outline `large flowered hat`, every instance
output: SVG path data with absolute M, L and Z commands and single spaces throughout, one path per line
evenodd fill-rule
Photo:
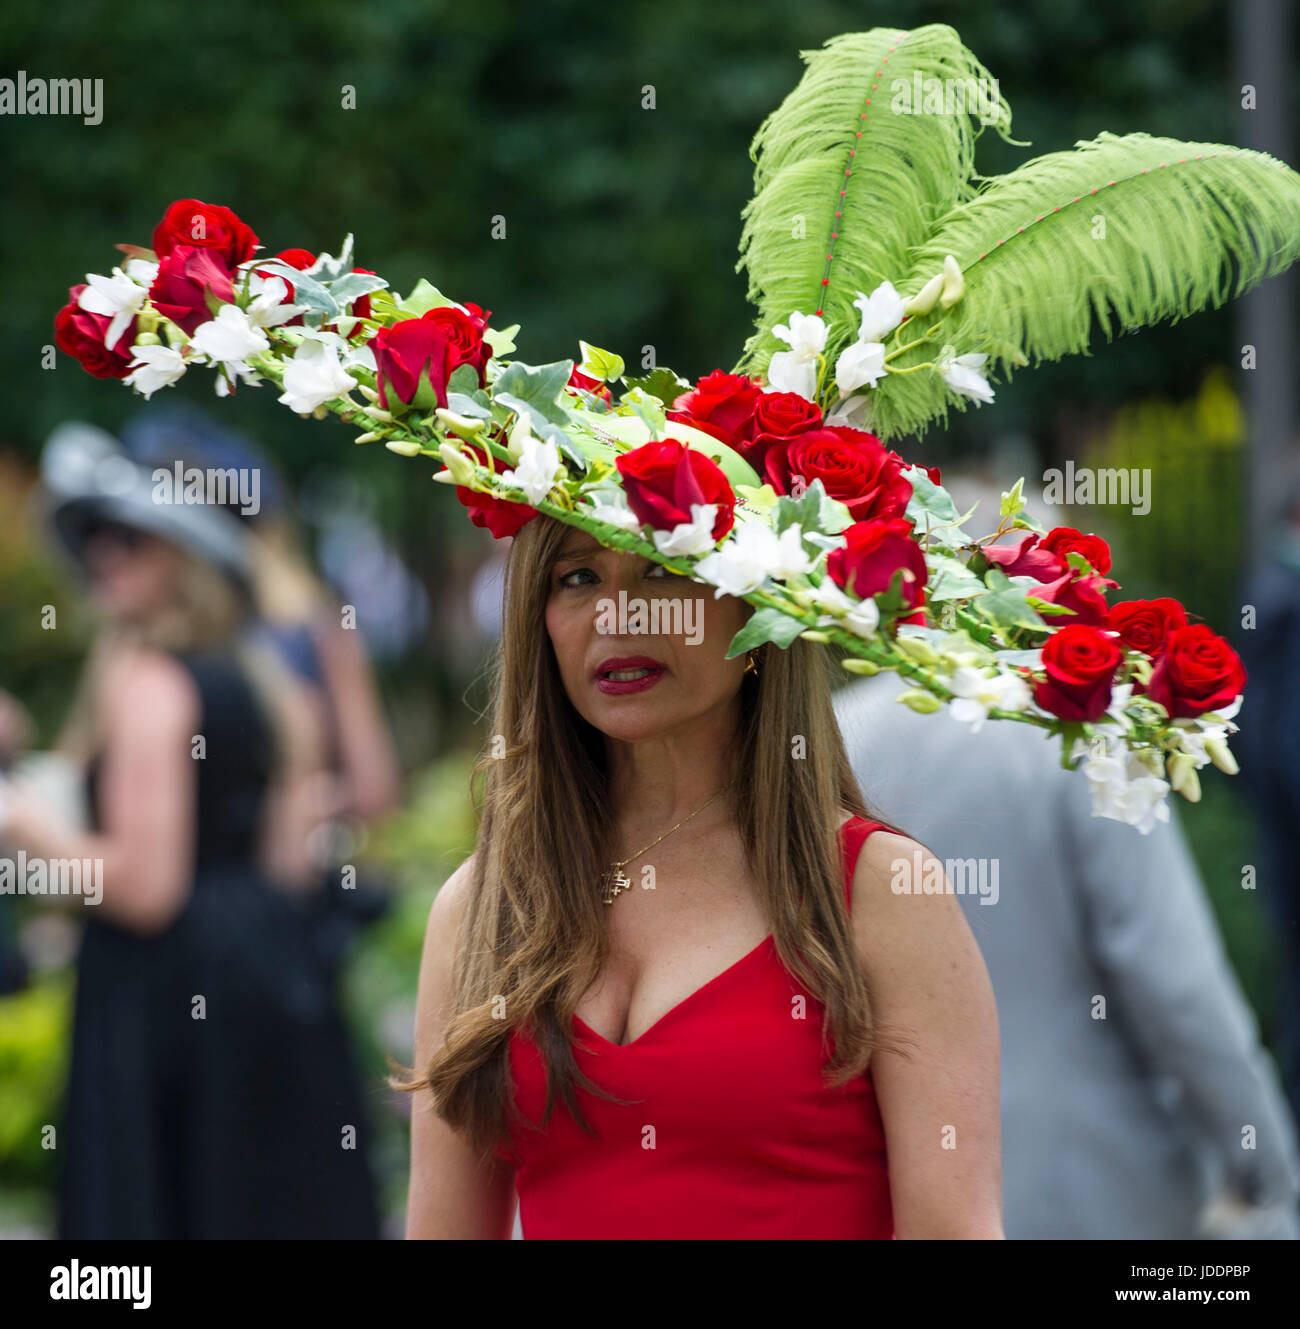
M 1110 336 L 1217 305 L 1290 266 L 1300 252 L 1300 175 L 1269 155 L 1228 146 L 1105 132 L 991 178 L 973 173 L 974 142 L 986 127 L 1010 139 L 1011 112 L 995 81 L 949 26 L 845 34 L 804 55 L 804 77 L 754 135 L 755 194 L 742 212 L 741 254 L 757 324 L 737 363 L 690 382 L 663 365 L 633 373 L 618 354 L 579 341 L 577 356 L 537 365 L 513 359 L 515 326 L 492 327 L 490 312 L 420 281 L 403 297 L 353 260 L 351 235 L 336 256 L 292 248 L 271 255 L 231 209 L 184 198 L 168 207 L 148 249 L 124 244 L 122 266 L 75 287 L 56 321 L 58 345 L 98 377 L 119 377 L 145 398 L 194 370 L 214 373 L 217 395 L 269 381 L 297 414 L 336 417 L 418 466 L 433 459 L 476 525 L 505 538 L 542 513 L 755 606 L 729 653 L 786 648 L 798 637 L 838 646 L 850 673 L 894 670 L 910 680 L 899 701 L 977 727 L 989 720 L 1034 724 L 1061 736 L 1064 765 L 1085 765 L 1096 813 L 1149 829 L 1167 814 L 1170 787 L 1195 802 L 1204 764 L 1236 770 L 1228 745 L 1247 677 L 1229 643 L 1171 599 L 1118 601 L 1107 543 L 1071 527 L 1042 528 L 1024 509 L 1018 480 L 976 537 L 944 488 L 939 470 L 890 447 L 994 396 L 994 385 L 1025 366 L 1087 351 L 1095 323 Z

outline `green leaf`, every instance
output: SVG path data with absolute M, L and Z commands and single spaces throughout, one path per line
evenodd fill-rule
M 992 590 L 972 602 L 972 607 L 978 615 L 997 627 L 1002 629 L 1027 628 L 1043 631 L 1046 625 L 1029 604 L 1024 590 L 1011 584 L 1006 578 L 1001 577 L 1005 585 Z M 987 579 L 992 580 L 994 571 L 990 571 Z
M 798 499 L 783 495 L 778 499 L 776 507 L 777 534 L 796 523 L 806 531 L 819 531 L 832 535 L 840 533 L 853 523 L 852 516 L 843 504 L 827 495 L 821 478 L 815 480 Z
M 484 339 L 490 347 L 493 358 L 501 358 L 516 349 L 513 338 L 521 326 L 517 323 L 503 330 L 486 329 L 484 333 Z
M 649 395 L 656 397 L 670 408 L 678 396 L 691 390 L 691 384 L 682 379 L 667 367 L 659 367 L 642 377 L 627 377 L 625 381 L 630 389 L 640 388 Z
M 448 391 L 447 398 L 447 407 L 458 414 L 472 418 L 490 419 L 492 414 L 488 395 L 479 388 L 474 391 L 467 393 Z
M 1024 477 L 1020 477 L 1012 489 L 1003 493 L 1001 499 L 1000 514 L 1001 518 L 1012 518 L 1018 515 L 1024 508 L 1023 493 Z
M 328 288 L 309 276 L 278 259 L 269 259 L 259 265 L 259 270 L 283 277 L 292 282 L 294 289 L 294 303 L 332 319 L 337 317 L 343 312 Z
M 323 284 L 331 283 L 349 273 L 353 263 L 353 236 L 350 232 L 345 238 L 340 253 L 337 257 L 326 252 L 320 252 L 308 270 L 315 280 Z
M 494 385 L 495 400 L 531 417 L 535 432 L 545 423 L 561 425 L 569 420 L 569 412 L 558 401 L 574 367 L 570 359 L 539 366 L 531 366 L 518 362 L 510 364 L 498 377 Z
M 465 364 L 459 366 L 452 372 L 447 381 L 447 388 L 449 392 L 454 391 L 458 393 L 471 394 L 479 389 L 479 377 L 477 372 L 471 365 Z
M 362 296 L 386 288 L 388 284 L 385 279 L 374 274 L 350 272 L 329 284 L 329 289 L 338 304 L 346 307 Z
M 593 346 L 580 339 L 579 345 L 584 357 L 579 367 L 581 373 L 604 382 L 615 382 L 623 376 L 625 368 L 624 360 L 616 354 Z
M 420 317 L 431 309 L 450 306 L 456 303 L 441 293 L 425 279 L 421 278 L 408 296 L 397 302 L 397 310 L 404 319 Z
M 774 642 L 782 649 L 787 648 L 803 631 L 807 624 L 775 608 L 765 607 L 756 610 L 732 640 L 726 658 L 731 659 L 767 642 Z
M 958 559 L 931 552 L 927 559 L 930 569 L 926 599 L 933 602 L 972 599 L 989 593 L 984 581 L 973 573 Z

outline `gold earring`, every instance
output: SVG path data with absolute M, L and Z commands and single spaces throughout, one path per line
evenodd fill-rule
M 751 650 L 748 654 L 746 664 L 743 673 L 758 675 L 759 669 L 756 660 L 756 650 Z

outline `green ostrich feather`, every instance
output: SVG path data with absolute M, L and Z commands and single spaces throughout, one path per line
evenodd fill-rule
M 902 344 L 933 328 L 932 340 L 899 357 L 892 367 L 903 368 L 932 359 L 944 344 L 990 355 L 983 372 L 991 374 L 1087 351 L 1095 321 L 1108 338 L 1165 320 L 1174 322 L 1239 295 L 1300 258 L 1300 174 L 1267 154 L 1219 144 L 1186 142 L 1139 133 L 1122 136 L 1102 132 L 1096 139 L 1031 160 L 1009 174 L 989 180 L 975 198 L 953 207 L 913 251 L 899 291 L 910 296 L 953 255 L 964 272 L 965 293 L 954 306 L 907 322 L 897 336 Z M 918 431 L 969 402 L 950 392 L 936 374 L 922 372 L 884 377 L 871 394 L 866 426 L 886 438 Z
M 930 237 L 936 218 L 974 194 L 973 147 L 987 120 L 1008 143 L 1011 114 L 988 71 L 963 45 L 953 28 L 935 23 L 912 31 L 880 29 L 834 37 L 820 50 L 800 53 L 808 67 L 797 87 L 763 122 L 751 143 L 750 158 L 756 161 L 754 195 L 743 211 L 739 268 L 748 268 L 749 298 L 757 307 L 757 326 L 734 373 L 762 373 L 774 351 L 788 349 L 770 331 L 796 310 L 807 315 L 821 309 L 829 327 L 828 355 L 855 338 L 859 320 L 852 301 L 887 279 L 896 281 L 908 270 L 907 251 Z M 965 92 L 983 89 L 989 101 L 959 114 L 899 113 L 893 110 L 900 79 L 910 95 L 917 74 L 924 80 L 947 80 Z

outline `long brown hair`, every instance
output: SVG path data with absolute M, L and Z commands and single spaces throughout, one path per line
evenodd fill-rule
M 492 672 L 495 700 L 486 752 L 474 769 L 482 788 L 480 822 L 468 904 L 456 953 L 452 1011 L 443 1042 L 419 1077 L 389 1082 L 401 1090 L 431 1089 L 439 1116 L 465 1133 L 485 1157 L 520 1123 L 509 1080 L 508 1045 L 512 1029 L 524 1029 L 536 1041 L 548 1073 L 544 1126 L 559 1097 L 584 1131 L 591 1132 L 576 1100 L 575 1085 L 611 1100 L 576 1064 L 570 1036 L 575 1008 L 602 968 L 610 947 L 594 883 L 613 856 L 604 740 L 567 699 L 544 620 L 552 573 L 567 526 L 539 515 L 515 535 L 506 568 L 503 629 Z M 852 770 L 833 714 L 826 649 L 797 639 L 789 648 L 760 647 L 757 674 L 745 674 L 734 757 L 736 818 L 752 875 L 759 882 L 779 956 L 790 972 L 826 1007 L 822 1046 L 835 1045 L 827 1067 L 829 1083 L 840 1084 L 863 1072 L 883 1035 L 873 1022 L 868 982 L 850 931 L 839 826 L 846 810 L 895 828 L 868 808 Z

